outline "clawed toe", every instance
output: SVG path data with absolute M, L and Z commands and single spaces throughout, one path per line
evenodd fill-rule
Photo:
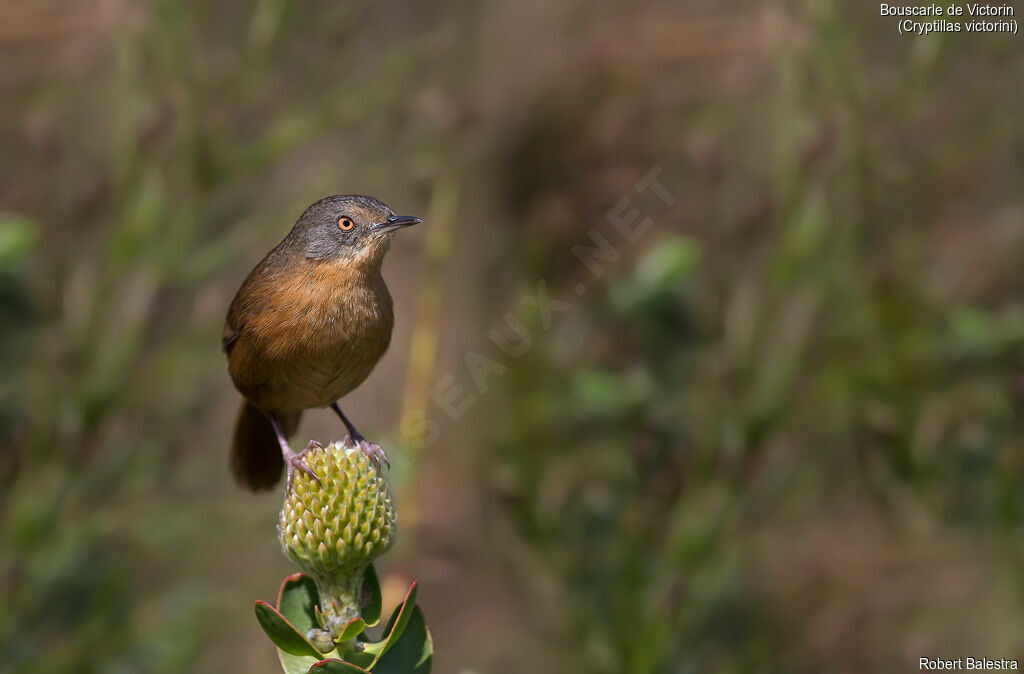
M 345 425 L 349 433 L 342 442 L 345 447 L 353 446 L 357 446 L 376 464 L 379 469 L 385 466 L 390 469 L 390 462 L 380 445 L 366 441 L 356 428 L 343 412 L 336 401 L 330 405 Z
M 364 438 L 360 438 L 357 442 L 358 447 L 372 460 L 376 463 L 378 467 L 385 466 L 390 470 L 390 462 L 382 447 L 379 444 L 367 442 Z
M 312 440 L 303 452 L 299 454 L 294 454 L 286 459 L 287 470 L 287 487 L 290 491 L 292 484 L 295 471 L 298 470 L 304 473 L 314 480 L 322 487 L 323 485 L 320 479 L 312 468 L 303 460 L 302 455 L 315 446 L 323 446 Z

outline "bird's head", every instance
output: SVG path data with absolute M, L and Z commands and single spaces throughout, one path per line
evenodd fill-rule
M 322 199 L 309 206 L 296 223 L 288 237 L 292 243 L 303 247 L 307 258 L 321 260 L 350 259 L 368 264 L 379 264 L 390 243 L 391 237 L 395 231 L 422 222 L 418 217 L 397 215 L 386 205 L 372 197 L 353 195 L 333 195 Z

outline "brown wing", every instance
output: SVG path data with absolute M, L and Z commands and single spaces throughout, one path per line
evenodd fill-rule
M 233 348 L 242 335 L 247 319 L 247 307 L 251 306 L 254 286 L 259 282 L 258 273 L 262 266 L 262 262 L 248 276 L 234 297 L 230 306 L 222 333 L 222 349 L 228 356 L 230 361 Z
M 267 376 L 253 350 L 253 319 L 263 311 L 267 302 L 273 301 L 273 287 L 269 283 L 272 252 L 252 270 L 236 294 L 230 306 L 222 333 L 222 347 L 228 358 L 229 364 L 229 372 L 236 387 L 245 397 L 251 397 L 266 380 Z
M 241 333 L 240 329 L 233 326 L 228 322 L 225 323 L 222 335 L 222 349 L 226 354 L 230 354 L 231 348 L 238 339 Z

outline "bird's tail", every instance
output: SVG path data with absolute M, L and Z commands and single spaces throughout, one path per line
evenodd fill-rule
M 280 445 L 269 419 L 263 412 L 243 400 L 235 425 L 230 458 L 230 466 L 235 479 L 239 484 L 253 491 L 265 490 L 274 486 L 280 478 L 284 467 Z M 286 436 L 291 436 L 297 429 L 302 412 L 285 413 L 276 416 Z

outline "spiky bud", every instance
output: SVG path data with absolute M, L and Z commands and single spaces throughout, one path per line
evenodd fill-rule
M 368 564 L 375 558 L 389 550 L 394 541 L 396 529 L 396 513 L 388 479 L 376 462 L 358 448 L 336 442 L 326 447 L 310 447 L 302 457 L 320 479 L 320 484 L 301 471 L 296 471 L 280 515 L 279 536 L 285 554 L 314 578 L 319 590 L 324 627 L 336 637 L 347 622 L 360 615 L 364 572 Z

